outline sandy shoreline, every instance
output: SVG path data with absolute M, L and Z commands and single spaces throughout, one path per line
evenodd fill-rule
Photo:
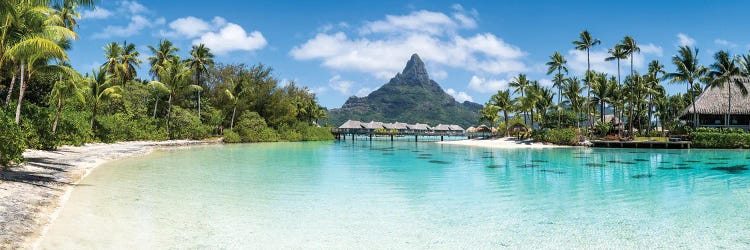
M 55 151 L 27 150 L 23 155 L 29 162 L 5 172 L 0 172 L 0 233 L 0 248 L 7 249 L 28 249 L 34 247 L 39 236 L 43 235 L 74 187 L 95 168 L 109 161 L 147 154 L 160 147 L 174 147 L 220 143 L 220 140 L 200 141 L 176 140 L 174 141 L 152 142 L 148 141 L 124 142 L 109 144 L 98 143 L 85 145 L 80 147 L 64 146 Z
M 490 148 L 513 149 L 533 149 L 556 148 L 560 148 L 571 147 L 569 146 L 564 146 L 534 142 L 531 140 L 525 140 L 519 141 L 514 138 L 508 137 L 503 138 L 491 139 L 475 139 L 455 141 L 450 141 L 436 142 L 440 144 L 453 145 L 469 146 Z

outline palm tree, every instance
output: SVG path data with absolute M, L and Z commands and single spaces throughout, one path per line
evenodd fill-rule
M 167 134 L 171 139 L 170 126 L 173 101 L 178 93 L 184 93 L 187 89 L 192 89 L 199 86 L 192 84 L 190 79 L 192 72 L 187 63 L 180 61 L 179 57 L 176 56 L 157 67 L 158 77 L 163 84 L 168 87 L 169 93 L 167 119 Z
M 62 26 L 70 30 L 73 30 L 78 27 L 77 19 L 80 19 L 81 17 L 80 13 L 77 10 L 79 5 L 74 1 L 65 1 L 62 3 L 58 3 L 54 4 L 53 8 L 55 12 L 54 16 L 58 19 Z
M 616 60 L 617 62 L 617 68 L 618 72 L 617 81 L 618 85 L 621 84 L 621 77 L 620 68 L 621 70 L 620 64 L 620 60 L 627 59 L 628 55 L 623 49 L 623 47 L 619 45 L 615 45 L 614 49 L 609 49 L 608 52 L 610 55 L 609 57 L 605 58 L 605 61 L 609 61 Z
M 480 118 L 480 122 L 483 121 L 487 121 L 490 125 L 490 130 L 492 130 L 497 122 L 498 118 L 499 118 L 498 115 L 500 108 L 489 102 L 485 104 L 484 108 L 480 110 L 481 117 Z
M 122 77 L 121 73 L 125 71 L 121 69 L 122 65 L 120 62 L 121 56 L 123 52 L 123 49 L 121 45 L 115 42 L 112 42 L 106 45 L 105 45 L 103 49 L 105 53 L 106 62 L 101 65 L 102 70 L 113 77 L 118 79 Z
M 158 106 L 159 101 L 164 95 L 169 93 L 169 89 L 162 83 L 157 81 L 152 81 L 147 84 L 147 85 L 150 90 L 152 95 L 154 99 L 154 107 L 153 114 L 152 118 L 155 119 L 157 114 Z
M 243 78 L 239 77 L 238 80 L 230 79 L 231 85 L 232 86 L 231 91 L 228 89 L 225 90 L 225 94 L 229 99 L 232 103 L 232 115 L 230 123 L 230 130 L 233 129 L 234 122 L 236 117 L 236 113 L 237 107 L 241 98 L 248 94 L 251 90 L 250 86 L 248 86 L 247 81 Z M 241 71 L 239 76 L 243 75 Z
M 94 130 L 95 128 L 94 126 L 99 107 L 101 102 L 108 100 L 120 98 L 123 91 L 121 87 L 113 84 L 114 83 L 114 79 L 111 74 L 107 74 L 103 69 L 98 71 L 93 71 L 92 76 L 88 77 L 86 81 L 88 82 L 91 98 L 92 108 L 91 125 L 91 129 Z
M 660 85 L 660 80 L 665 73 L 664 66 L 658 60 L 654 60 L 649 63 L 648 69 L 648 73 L 646 79 L 646 84 L 645 88 L 647 92 L 649 100 L 648 103 L 648 119 L 647 134 L 650 134 L 651 130 L 651 124 L 653 112 L 654 104 L 654 96 L 660 94 L 664 92 L 664 88 Z
M 693 107 L 693 127 L 699 126 L 699 120 L 695 105 L 695 92 L 690 91 L 697 86 L 694 85 L 703 79 L 707 73 L 707 69 L 699 64 L 697 59 L 699 50 L 696 48 L 694 50 L 687 46 L 681 46 L 678 52 L 678 55 L 672 56 L 672 62 L 676 67 L 675 72 L 669 73 L 664 76 L 664 79 L 668 80 L 672 83 L 676 83 L 683 82 L 687 84 L 686 89 L 687 89 L 686 94 L 690 95 L 690 101 Z
M 590 51 L 592 47 L 597 45 L 602 42 L 598 39 L 594 39 L 588 31 L 584 29 L 579 35 L 579 40 L 571 42 L 575 45 L 575 49 L 581 51 L 586 51 L 587 55 L 587 70 L 585 73 L 585 79 L 587 90 L 587 101 L 590 100 L 591 82 L 590 76 L 589 72 L 591 71 L 590 60 Z M 587 121 L 590 121 L 590 118 L 588 116 L 589 112 L 587 108 L 586 114 L 587 112 Z
M 124 88 L 124 84 L 135 79 L 137 74 L 137 68 L 139 68 L 142 61 L 139 59 L 140 53 L 136 47 L 133 43 L 129 43 L 125 40 L 122 47 L 122 53 L 120 54 L 119 61 L 122 78 L 122 85 Z
M 201 44 L 192 47 L 191 53 L 191 58 L 186 59 L 194 73 L 194 82 L 199 86 L 203 87 L 205 84 L 203 81 L 203 75 L 208 74 L 208 68 L 214 66 L 214 55 L 209 51 L 211 50 L 204 45 L 206 44 Z M 200 91 L 198 91 L 198 112 L 199 118 L 201 113 Z
M 582 107 L 583 101 L 579 94 L 584 90 L 580 85 L 580 80 L 576 77 L 570 77 L 566 83 L 563 94 L 567 99 L 567 103 L 576 114 L 577 116 L 576 123 L 578 128 L 580 129 L 580 114 Z
M 721 50 L 714 55 L 715 62 L 709 66 L 711 69 L 708 74 L 711 80 L 708 82 L 708 86 L 712 88 L 728 86 L 728 109 L 725 118 L 725 126 L 731 125 L 732 90 L 732 84 L 740 90 L 742 95 L 745 96 L 749 93 L 743 82 L 738 78 L 742 73 L 739 67 L 735 63 L 735 59 L 731 58 L 727 51 Z
M 525 74 L 520 74 L 514 78 L 509 84 L 512 87 L 516 88 L 514 92 L 512 93 L 516 94 L 520 92 L 521 94 L 521 100 L 527 99 L 526 98 L 525 91 L 531 84 L 531 83 L 527 78 Z M 522 111 L 524 115 L 524 122 L 526 122 L 527 118 L 526 109 L 522 107 L 520 111 Z
M 161 66 L 163 68 L 167 61 L 172 60 L 177 57 L 176 53 L 179 49 L 173 45 L 172 41 L 166 40 L 160 40 L 157 48 L 150 45 L 148 47 L 152 55 L 148 59 L 149 63 L 151 66 L 149 73 L 154 77 L 158 78 L 159 74 L 158 70 Z
M 630 59 L 631 77 L 635 77 L 634 65 L 633 63 L 635 54 L 640 52 L 640 48 L 638 46 L 636 42 L 633 38 L 629 36 L 625 36 L 619 45 L 617 45 Z M 635 105 L 631 104 L 636 101 L 631 97 L 630 114 L 628 119 L 629 123 L 629 130 L 632 134 L 633 128 L 633 120 L 632 118 L 634 110 Z M 633 93 L 637 90 L 632 89 Z
M 547 75 L 549 75 L 556 71 L 558 72 L 554 77 L 554 83 L 553 87 L 556 87 L 558 91 L 558 106 L 562 103 L 562 89 L 563 83 L 565 79 L 562 73 L 564 71 L 567 75 L 568 69 L 566 65 L 567 61 L 563 56 L 563 55 L 556 51 L 551 57 L 550 55 L 550 61 L 546 63 L 548 67 Z M 561 126 L 561 115 L 562 109 L 558 108 L 558 128 L 562 127 Z
M 553 101 L 555 95 L 551 88 L 540 87 L 536 92 L 536 97 L 535 108 L 537 109 L 539 118 L 538 119 L 538 124 L 546 124 L 547 120 L 546 121 L 547 116 L 546 115 L 548 110 L 554 105 Z
M 56 102 L 57 108 L 52 129 L 52 135 L 56 134 L 58 123 L 64 104 L 65 99 L 70 98 L 75 98 L 82 103 L 85 103 L 85 99 L 80 87 L 79 88 L 79 83 L 83 82 L 80 74 L 73 69 L 66 65 L 61 65 L 54 68 L 58 75 L 59 79 L 52 88 L 51 97 L 52 102 Z
M 498 90 L 496 94 L 491 97 L 491 101 L 494 106 L 496 106 L 503 111 L 503 117 L 506 124 L 506 136 L 510 136 L 509 132 L 507 128 L 509 126 L 508 113 L 514 110 L 515 103 L 511 96 L 510 89 L 504 90 Z
M 592 77 L 592 91 L 594 95 L 593 101 L 599 104 L 600 116 L 600 122 L 605 123 L 604 114 L 606 103 L 609 99 L 610 93 L 611 92 L 610 85 L 608 81 L 607 73 L 601 73 L 599 74 L 594 74 L 594 77 Z

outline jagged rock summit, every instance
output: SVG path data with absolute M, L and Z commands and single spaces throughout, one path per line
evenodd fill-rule
M 438 83 L 430 79 L 424 63 L 417 54 L 413 54 L 402 72 L 397 74 L 387 83 L 365 97 L 350 97 L 341 108 L 329 110 L 329 123 L 337 126 L 349 119 L 354 120 L 368 121 L 373 120 L 385 122 L 397 122 L 439 124 L 457 124 L 465 127 L 476 125 L 479 117 L 478 110 L 482 108 L 480 104 L 469 102 L 459 103 L 442 89 Z

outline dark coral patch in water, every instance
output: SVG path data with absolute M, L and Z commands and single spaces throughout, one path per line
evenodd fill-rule
M 729 163 L 723 162 L 708 162 L 704 164 L 708 165 L 726 165 Z
M 650 160 L 644 159 L 634 159 L 634 161 L 641 162 L 647 162 Z
M 634 175 L 630 177 L 637 179 L 644 178 L 649 178 L 653 176 L 650 174 L 637 174 L 639 175 Z
M 671 163 L 672 162 L 666 161 L 661 161 L 658 163 L 665 164 Z
M 432 154 L 419 154 L 419 156 L 432 156 Z
M 588 159 L 592 157 L 580 156 L 575 156 L 571 158 L 582 159 Z
M 564 174 L 567 172 L 557 170 L 543 169 L 542 170 L 538 170 L 541 172 L 557 174 Z
M 635 164 L 635 162 L 620 161 L 612 160 L 610 161 L 605 161 L 608 163 L 622 164 L 631 165 Z
M 468 162 L 475 161 L 473 159 L 466 159 L 464 160 Z
M 549 161 L 543 160 L 532 160 L 531 162 L 541 163 L 545 163 Z
M 709 158 L 709 160 L 730 160 L 730 158 L 727 158 L 724 157 L 720 158 Z
M 748 170 L 748 169 L 747 165 L 735 165 L 737 166 L 719 167 L 715 167 L 710 169 L 713 170 L 719 170 L 724 171 L 730 174 L 738 174 Z
M 690 164 L 683 163 L 679 163 L 674 165 L 681 166 L 689 166 Z
M 414 153 L 418 152 L 422 152 L 419 150 L 413 150 L 410 152 L 416 152 Z
M 484 156 L 481 158 L 488 159 L 494 158 L 494 156 Z
M 383 153 L 383 155 L 395 155 L 392 153 Z
M 488 165 L 485 167 L 490 168 L 501 168 L 506 166 L 500 165 L 496 165 L 492 164 L 494 165 Z
M 431 160 L 428 162 L 436 164 L 442 164 L 444 165 L 451 164 L 451 162 L 438 160 Z
M 663 170 L 677 170 L 694 169 L 691 167 L 684 166 L 681 166 L 677 167 L 659 167 L 656 169 Z
M 628 153 L 633 154 L 644 154 L 648 152 L 641 152 L 633 151 Z
M 683 162 L 692 163 L 698 163 L 702 161 L 694 160 L 686 160 Z
M 418 156 L 417 159 L 429 159 L 432 157 L 426 156 Z
M 523 165 L 517 166 L 517 168 L 532 168 L 539 167 L 539 165 L 531 164 L 525 164 Z
M 604 167 L 605 165 L 606 164 L 594 163 L 587 163 L 586 166 L 591 167 Z

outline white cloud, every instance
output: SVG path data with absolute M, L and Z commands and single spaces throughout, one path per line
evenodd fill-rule
M 482 93 L 494 93 L 499 90 L 503 90 L 508 88 L 509 80 L 501 80 L 491 79 L 480 77 L 473 75 L 469 83 L 468 87 L 473 90 Z
M 209 32 L 201 35 L 199 39 L 194 40 L 193 44 L 203 43 L 215 53 L 221 55 L 225 54 L 232 51 L 254 51 L 262 48 L 266 46 L 267 42 L 261 32 L 257 31 L 253 31 L 248 34 L 241 26 L 233 23 L 228 23 L 217 32 Z
M 646 54 L 652 54 L 657 56 L 660 57 L 663 55 L 663 48 L 652 43 L 648 43 L 650 44 L 640 45 L 639 46 L 641 50 L 641 53 Z
M 350 93 L 350 88 L 352 87 L 353 83 L 349 81 L 342 79 L 340 75 L 336 75 L 329 79 L 329 86 L 333 89 L 345 95 L 349 95 Z
M 85 10 L 81 12 L 81 18 L 84 19 L 105 19 L 110 17 L 114 14 L 112 12 L 106 9 L 99 7 L 97 7 L 92 10 Z
M 297 60 L 320 60 L 323 66 L 329 69 L 362 72 L 370 74 L 380 79 L 388 79 L 401 70 L 411 54 L 418 53 L 426 63 L 439 67 L 444 67 L 464 69 L 480 74 L 503 74 L 529 71 L 523 60 L 527 53 L 491 33 L 480 33 L 468 36 L 456 34 L 454 30 L 471 28 L 471 21 L 475 22 L 477 14 L 464 11 L 463 7 L 455 6 L 456 14 L 452 15 L 421 10 L 400 16 L 388 14 L 385 19 L 367 22 L 354 33 L 349 34 L 331 25 L 322 27 L 314 37 L 293 48 L 289 53 Z
M 364 97 L 370 94 L 373 90 L 370 88 L 365 87 L 360 89 L 356 92 L 355 96 L 360 97 Z
M 146 13 L 150 11 L 144 6 L 136 1 L 129 1 L 125 0 L 125 1 L 120 2 L 120 11 L 129 13 L 134 15 L 137 14 Z
M 677 34 L 678 40 L 678 45 L 681 46 L 688 46 L 693 47 L 696 43 L 696 41 L 694 39 L 683 33 L 679 33 Z
M 429 74 L 431 79 L 438 80 L 443 80 L 447 78 L 449 73 L 443 70 L 434 70 Z
M 184 36 L 188 38 L 194 38 L 199 36 L 208 31 L 212 28 L 212 25 L 205 21 L 201 19 L 191 16 L 181 18 L 171 21 L 168 26 L 175 32 L 168 33 L 168 35 L 173 36 Z
M 606 49 L 601 48 L 599 49 L 595 49 L 590 52 L 590 58 L 591 68 L 593 71 L 602 72 L 612 75 L 617 75 L 617 63 L 614 61 L 604 61 L 610 55 Z M 651 43 L 643 45 L 639 45 L 641 52 L 634 55 L 633 60 L 634 67 L 637 69 L 642 68 L 646 65 L 646 57 L 660 57 L 664 54 L 662 48 Z M 569 67 L 575 74 L 581 75 L 587 70 L 587 55 L 585 51 L 580 51 L 572 49 L 568 51 L 567 59 Z M 630 64 L 630 58 L 627 58 L 620 61 L 621 73 L 625 72 L 625 70 L 629 70 Z
M 551 87 L 554 85 L 554 82 L 549 79 L 544 78 L 539 80 L 539 84 L 544 87 L 550 88 Z
M 461 103 L 465 102 L 463 101 L 468 101 L 473 102 L 473 98 L 465 92 L 459 92 L 451 88 L 447 88 L 449 89 L 446 89 L 446 93 L 450 95 L 457 101 Z
M 720 39 L 715 39 L 714 42 L 715 44 L 726 47 L 730 48 L 734 48 L 737 47 L 737 44 L 730 42 L 726 40 Z
M 142 30 L 164 24 L 166 19 L 161 18 L 153 19 L 153 20 L 141 15 L 133 15 L 127 25 L 123 26 L 110 25 L 104 28 L 104 30 L 100 32 L 93 35 L 93 37 L 98 38 L 124 37 L 128 37 L 139 34 Z

